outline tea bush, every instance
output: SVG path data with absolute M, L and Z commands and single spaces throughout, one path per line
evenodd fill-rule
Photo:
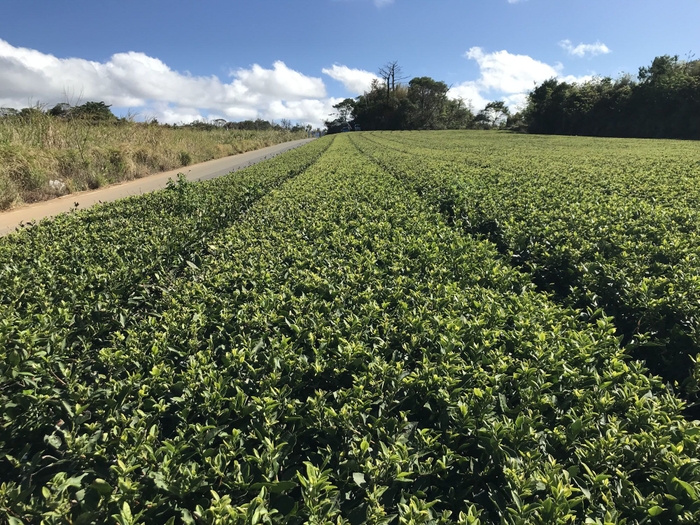
M 592 524 L 697 523 L 700 518 L 699 424 L 684 417 L 685 403 L 622 347 L 615 320 L 600 311 L 588 318 L 533 282 L 532 274 L 512 265 L 499 243 L 471 231 L 437 197 L 448 185 L 417 184 L 425 176 L 419 155 L 407 154 L 401 177 L 391 147 L 441 150 L 440 133 L 400 137 L 380 149 L 381 135 L 328 138 L 207 185 L 174 181 L 167 190 L 49 221 L 0 241 L 1 324 L 0 427 L 0 514 L 11 523 L 337 523 Z M 448 135 L 455 145 L 469 146 L 468 135 Z

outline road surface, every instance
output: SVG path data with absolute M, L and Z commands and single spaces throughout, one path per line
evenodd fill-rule
M 176 179 L 179 173 L 184 173 L 189 181 L 200 181 L 216 178 L 300 146 L 314 139 L 303 139 L 284 143 L 237 155 L 231 156 L 156 174 L 95 190 L 70 194 L 54 199 L 37 203 L 6 212 L 0 213 L 0 236 L 13 232 L 22 223 L 27 223 L 67 212 L 74 208 L 77 201 L 79 210 L 88 208 L 100 202 L 109 202 L 130 196 L 146 193 L 165 188 L 169 179 Z

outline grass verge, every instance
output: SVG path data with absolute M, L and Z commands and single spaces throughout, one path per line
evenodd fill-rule
M 0 118 L 0 212 L 20 205 L 49 199 L 69 193 L 93 189 L 159 172 L 258 149 L 284 142 L 305 137 L 306 133 L 295 133 L 285 130 L 250 131 L 244 130 L 180 128 L 124 121 L 104 123 L 94 123 L 82 120 L 65 120 L 39 113 L 29 118 Z

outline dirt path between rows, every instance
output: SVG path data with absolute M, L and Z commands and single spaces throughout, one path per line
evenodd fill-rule
M 54 199 L 37 203 L 9 211 L 0 213 L 0 236 L 11 233 L 22 224 L 36 221 L 70 211 L 78 203 L 78 209 L 85 209 L 101 202 L 108 202 L 135 195 L 151 192 L 165 187 L 169 179 L 176 179 L 179 173 L 184 173 L 189 181 L 197 181 L 213 179 L 272 157 L 307 143 L 314 139 L 303 139 L 279 144 L 261 149 L 156 174 L 95 190 L 70 194 Z

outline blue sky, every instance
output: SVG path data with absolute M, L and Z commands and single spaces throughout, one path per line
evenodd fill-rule
M 429 76 L 452 85 L 451 96 L 465 98 L 479 110 L 488 100 L 505 99 L 513 108 L 523 103 L 525 94 L 534 84 L 552 76 L 583 81 L 594 75 L 615 76 L 623 71 L 634 73 L 658 55 L 700 53 L 700 1 L 696 0 L 557 0 L 260 0 L 250 1 L 188 0 L 4 0 L 0 20 L 0 106 L 20 107 L 37 102 L 52 104 L 62 101 L 105 100 L 123 113 L 129 109 L 143 118 L 155 117 L 163 121 L 184 122 L 199 118 L 225 118 L 232 121 L 247 118 L 287 119 L 320 124 L 337 100 L 361 93 L 382 63 L 397 59 L 407 76 Z

